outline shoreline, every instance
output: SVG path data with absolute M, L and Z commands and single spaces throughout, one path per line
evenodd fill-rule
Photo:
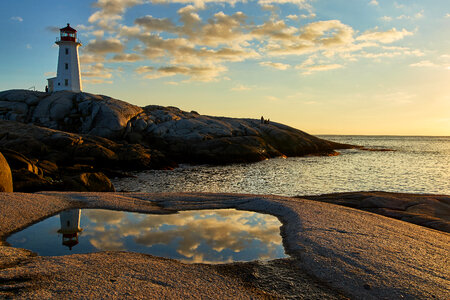
M 2 241 L 11 233 L 65 209 L 72 208 L 100 208 L 155 213 L 174 212 L 183 210 L 202 209 L 233 208 L 271 214 L 279 218 L 283 225 L 281 231 L 286 252 L 291 258 L 265 262 L 236 263 L 217 266 L 199 264 L 187 265 L 174 260 L 127 252 L 101 252 L 93 254 L 52 257 L 31 256 L 30 251 L 7 247 L 3 241 L 0 247 L 0 277 L 11 282 L 15 297 L 47 296 L 82 297 L 93 291 L 96 297 L 121 297 L 127 294 L 112 294 L 100 282 L 94 283 L 89 282 L 90 276 L 69 276 L 71 271 L 76 273 L 81 263 L 85 271 L 98 277 L 104 277 L 114 270 L 114 260 L 120 265 L 121 273 L 128 274 L 121 279 L 122 288 L 114 291 L 126 292 L 131 281 L 135 284 L 136 296 L 141 295 L 137 287 L 148 292 L 148 281 L 159 280 L 173 286 L 158 285 L 154 295 L 177 298 L 206 296 L 212 292 L 217 297 L 250 297 L 261 298 L 298 296 L 301 291 L 295 286 L 303 284 L 304 296 L 340 298 L 344 297 L 369 299 L 386 297 L 425 298 L 444 298 L 450 275 L 447 266 L 435 262 L 444 262 L 449 253 L 450 235 L 412 224 L 354 209 L 310 200 L 285 197 L 235 194 L 171 193 L 152 194 L 136 193 L 94 193 L 43 192 L 32 194 L 0 194 L 0 208 L 3 213 L 0 222 L 0 234 Z M 152 271 L 146 270 L 144 266 L 152 263 L 159 264 L 158 268 Z M 165 273 L 167 268 L 174 268 L 178 275 L 169 273 L 162 277 L 158 272 Z M 13 278 L 33 278 L 27 283 L 15 282 Z M 211 287 L 207 283 L 210 276 L 219 276 Z M 134 282 L 137 275 L 145 279 L 141 283 Z M 191 272 L 199 272 L 199 278 L 192 278 Z M 200 288 L 195 284 L 196 280 L 206 284 Z M 69 289 L 67 285 L 76 285 L 78 290 Z M 54 276 L 48 277 L 49 270 L 54 270 Z M 182 286 L 184 295 L 177 294 Z M 294 281 L 298 274 L 300 282 Z M 417 232 L 411 237 L 410 231 Z

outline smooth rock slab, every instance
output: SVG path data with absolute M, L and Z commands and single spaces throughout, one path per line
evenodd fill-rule
M 255 297 L 280 296 L 277 292 L 283 291 L 284 297 L 338 298 L 344 296 L 360 299 L 447 299 L 450 271 L 448 258 L 450 254 L 450 238 L 448 234 L 366 212 L 340 206 L 308 200 L 283 197 L 230 194 L 209 194 L 69 193 L 46 192 L 37 194 L 0 194 L 0 235 L 3 239 L 10 233 L 64 209 L 89 207 L 146 212 L 172 213 L 179 210 L 232 208 L 268 213 L 277 216 L 283 224 L 281 229 L 287 253 L 292 257 L 284 267 L 278 264 L 278 270 L 264 286 L 260 284 L 268 279 L 262 275 L 263 266 L 258 267 L 252 264 L 230 265 L 233 275 L 202 265 L 192 265 L 192 268 L 177 262 L 136 254 L 128 254 L 121 252 L 106 252 L 80 256 L 76 255 L 58 258 L 44 257 L 28 258 L 27 262 L 0 271 L 0 276 L 4 281 L 27 277 L 33 281 L 28 285 L 16 285 L 21 297 L 50 297 L 59 294 L 69 297 L 132 297 L 131 291 L 135 291 L 138 297 L 146 297 L 138 291 L 146 291 L 147 297 L 190 298 L 238 298 Z M 309 286 L 315 284 L 319 285 L 319 294 L 301 294 L 295 287 L 297 283 L 291 272 L 298 272 L 300 277 L 305 271 L 315 276 L 319 281 L 309 280 Z M 9 253 L 7 261 L 20 261 L 25 253 L 19 250 L 12 254 L 11 248 L 0 247 L 0 265 L 4 264 L 3 259 L 5 251 Z M 73 276 L 75 271 L 87 276 Z M 323 283 L 332 288 L 331 295 Z M 154 283 L 153 290 L 147 288 Z M 288 270 L 287 265 L 296 267 Z

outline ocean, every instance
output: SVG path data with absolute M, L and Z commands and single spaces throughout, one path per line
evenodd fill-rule
M 118 191 L 143 192 L 196 192 L 270 194 L 286 196 L 315 195 L 340 192 L 363 191 L 376 191 L 444 194 L 450 195 L 450 137 L 376 136 L 350 136 L 324 135 L 319 137 L 333 141 L 363 146 L 378 149 L 391 149 L 395 151 L 339 150 L 340 155 L 327 157 L 323 156 L 276 158 L 255 163 L 235 164 L 224 166 L 196 165 L 183 165 L 173 170 L 152 170 L 136 173 L 136 178 L 118 178 L 111 180 Z

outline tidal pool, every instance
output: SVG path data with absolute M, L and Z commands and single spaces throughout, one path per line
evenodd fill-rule
M 191 263 L 226 263 L 236 261 L 266 260 L 286 257 L 280 234 L 281 222 L 274 216 L 254 212 L 231 209 L 182 211 L 176 214 L 162 215 L 136 213 L 97 209 L 74 209 L 64 211 L 59 214 L 44 220 L 10 236 L 7 241 L 11 246 L 28 249 L 42 256 L 56 256 L 89 253 L 107 250 L 117 250 L 137 252 L 175 259 Z

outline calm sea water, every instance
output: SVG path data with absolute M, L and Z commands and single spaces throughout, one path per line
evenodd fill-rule
M 118 191 L 149 192 L 220 192 L 282 195 L 286 196 L 309 195 L 353 191 L 378 191 L 445 194 L 450 194 L 450 137 L 411 137 L 389 136 L 319 136 L 329 140 L 374 148 L 388 148 L 394 150 L 388 152 L 378 151 L 344 150 L 340 151 L 341 155 L 332 157 L 297 157 L 284 159 L 279 158 L 248 164 L 235 164 L 227 166 L 192 166 L 186 165 L 171 171 L 163 171 L 155 170 L 136 173 L 137 178 L 114 179 L 113 183 Z

